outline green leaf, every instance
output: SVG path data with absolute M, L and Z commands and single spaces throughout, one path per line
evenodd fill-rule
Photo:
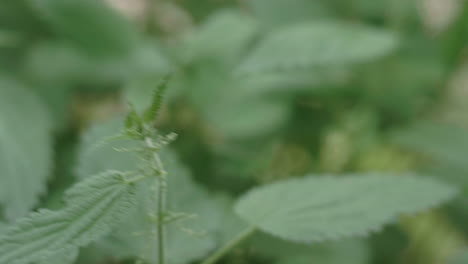
M 167 242 L 166 246 L 167 264 L 183 264 L 200 259 L 211 251 L 216 245 L 216 236 L 219 229 L 220 219 L 218 204 L 208 192 L 190 179 L 190 175 L 186 168 L 182 166 L 173 154 L 166 151 L 161 158 L 169 174 L 169 180 L 168 207 L 170 211 L 191 215 L 191 217 L 166 224 Z M 155 221 L 150 216 L 156 214 L 156 200 L 153 190 L 155 186 L 153 182 L 142 182 L 139 188 L 140 195 L 138 201 L 138 207 L 131 218 L 106 240 L 105 244 L 113 256 L 123 260 L 132 257 L 139 257 L 150 263 L 156 263 L 158 258 L 156 247 L 157 245 Z
M 274 100 L 255 98 L 246 98 L 246 100 L 241 100 L 241 98 L 230 98 L 235 100 L 226 101 L 222 100 L 217 105 L 220 109 L 220 111 L 211 110 L 207 109 L 205 115 L 208 121 L 212 124 L 229 139 L 239 139 L 260 136 L 277 131 L 282 126 L 289 117 L 291 113 L 290 105 L 286 102 L 279 100 Z M 221 107 L 221 103 L 225 103 L 224 108 Z
M 449 264 L 461 264 L 468 263 L 468 250 L 466 247 L 464 250 L 450 261 Z
M 77 46 L 92 55 L 107 56 L 123 55 L 127 54 L 135 48 L 138 42 L 138 36 L 128 21 L 111 8 L 105 5 L 103 1 L 85 0 L 28 0 L 31 6 L 38 16 L 60 35 L 65 37 Z
M 60 130 L 65 128 L 69 123 L 72 115 L 70 107 L 73 96 L 71 86 L 61 84 L 57 84 L 51 85 L 50 83 L 46 84 L 34 81 L 34 85 L 34 89 L 47 107 L 54 123 L 55 131 Z
M 368 262 L 370 255 L 370 249 L 365 240 L 361 239 L 349 239 L 342 241 L 330 241 L 317 244 L 306 244 L 296 243 L 280 239 L 265 233 L 256 233 L 248 242 L 248 246 L 250 247 L 261 256 L 265 258 L 278 260 L 281 264 L 282 263 L 289 259 L 297 259 L 294 257 L 299 257 L 299 259 L 309 257 L 309 263 L 317 263 L 324 264 L 333 263 L 362 264 Z M 342 261 L 348 258 L 348 262 Z
M 22 0 L 4 0 L 0 2 L 0 23 L 3 29 L 8 29 L 18 33 L 26 33 L 31 35 L 36 36 L 43 33 L 44 28 L 38 26 L 38 20 L 33 16 L 26 3 Z
M 43 209 L 19 220 L 0 237 L 0 264 L 26 264 L 51 257 L 64 251 L 74 250 L 74 248 L 84 246 L 100 238 L 110 232 L 135 206 L 135 186 L 127 183 L 121 172 L 109 171 L 108 172 L 91 177 L 77 184 L 66 192 L 65 199 L 67 206 L 60 210 L 54 211 Z
M 370 254 L 368 246 L 363 241 L 358 240 L 354 241 L 343 241 L 310 246 L 309 248 L 303 248 L 305 251 L 300 254 L 292 254 L 287 256 L 285 255 L 276 262 L 278 264 L 307 264 L 311 263 L 330 264 L 361 264 L 370 263 Z M 281 251 L 279 247 L 277 250 Z
M 332 241 L 316 244 L 303 244 L 286 241 L 264 233 L 257 233 L 247 242 L 248 247 L 254 252 L 263 258 L 276 261 L 273 263 L 282 264 L 302 263 L 306 264 L 310 263 L 331 264 L 362 264 L 369 263 L 371 255 L 370 248 L 366 240 L 360 239 L 348 239 L 341 241 Z
M 396 36 L 388 32 L 371 28 L 363 25 L 348 24 L 341 22 L 310 22 L 308 23 L 297 24 L 280 28 L 267 35 L 257 46 L 240 66 L 237 71 L 243 74 L 273 71 L 290 71 L 321 66 L 339 66 L 367 62 L 378 58 L 388 54 L 396 47 L 397 41 Z
M 468 130 L 458 126 L 434 122 L 420 122 L 394 132 L 392 139 L 394 140 L 394 142 L 407 148 L 420 152 L 436 159 L 436 160 L 458 165 L 464 167 L 468 170 L 467 158 L 468 152 Z
M 113 140 L 106 143 L 106 139 L 113 137 L 122 127 L 124 123 L 123 119 L 119 117 L 100 124 L 93 125 L 82 135 L 81 142 L 78 152 L 78 157 L 76 169 L 76 174 L 78 178 L 85 178 L 100 172 L 113 169 L 123 171 L 129 171 L 137 169 L 137 158 L 126 152 L 121 152 L 115 151 L 115 148 L 133 148 L 137 146 L 132 140 Z
M 52 152 L 52 126 L 49 114 L 38 98 L 19 83 L 0 78 L 0 184 L 0 202 L 4 209 L 4 215 L 10 220 L 25 214 L 36 205 L 38 198 L 46 190 L 46 182 L 51 170 Z
M 171 211 L 193 214 L 195 217 L 167 224 L 167 255 L 169 264 L 184 264 L 202 257 L 216 246 L 216 235 L 220 226 L 221 218 L 218 202 L 205 189 L 198 185 L 191 179 L 190 171 L 182 165 L 170 150 L 166 150 L 160 155 L 168 175 L 168 204 Z M 104 241 L 100 242 L 99 246 L 104 248 L 110 255 L 119 259 L 126 259 L 130 257 L 139 257 L 154 263 L 157 259 L 155 248 L 156 244 L 154 232 L 155 222 L 149 215 L 154 213 L 156 203 L 153 188 L 153 182 L 143 180 L 138 186 L 138 204 L 132 212 L 132 216 L 123 224 L 119 226 L 119 230 L 115 232 Z M 96 171 L 116 167 L 122 170 L 133 170 L 137 168 L 138 160 L 128 153 L 116 152 L 113 148 L 131 148 L 137 146 L 130 141 L 115 141 L 97 148 L 95 147 L 102 139 L 114 134 L 123 123 L 120 118 L 94 126 L 86 132 L 79 155 L 77 173 L 79 177 L 85 177 Z M 187 230 L 191 230 L 198 234 L 187 234 Z
M 141 76 L 157 74 L 166 74 L 169 67 L 169 62 L 154 43 L 150 42 L 146 43 L 141 43 L 136 47 L 126 56 L 116 56 L 103 58 L 99 57 L 94 57 L 64 41 L 48 42 L 37 43 L 26 55 L 25 64 L 25 68 L 29 78 L 41 83 L 50 89 L 56 90 L 56 86 L 68 85 L 71 83 L 96 83 L 101 84 L 121 82 Z M 44 62 L 51 62 L 45 68 Z
M 388 175 L 354 175 L 341 178 L 328 176 L 316 177 L 311 176 L 299 179 L 294 179 L 269 185 L 255 189 L 240 199 L 236 206 L 236 211 L 239 216 L 261 230 L 288 240 L 299 242 L 312 242 L 336 239 L 344 237 L 366 235 L 371 231 L 380 229 L 383 225 L 393 220 L 401 214 L 411 214 L 430 208 L 448 200 L 454 196 L 455 191 L 452 187 L 424 178 L 420 178 L 409 175 L 392 176 Z
M 466 175 L 468 172 L 468 130 L 458 126 L 437 122 L 423 121 L 395 131 L 392 135 L 392 142 L 414 152 L 419 153 L 428 158 L 428 162 L 425 163 L 425 169 L 448 180 L 461 185 L 465 190 L 468 190 L 468 181 Z
M 261 81 L 256 82 L 235 78 L 224 68 L 216 64 L 204 64 L 194 69 L 188 77 L 185 84 L 189 98 L 200 114 L 208 127 L 217 135 L 228 140 L 262 136 L 275 131 L 285 124 L 291 113 L 291 97 L 287 97 L 283 96 L 273 97 L 265 93 L 267 89 L 263 89 Z
M 78 248 L 72 248 L 68 250 L 61 251 L 46 259 L 38 263 L 41 264 L 72 264 L 76 262 L 77 258 L 78 258 L 79 252 Z
M 330 16 L 333 13 L 329 7 L 328 4 L 321 1 L 299 0 L 290 0 L 286 1 L 282 0 L 251 0 L 246 2 L 254 16 L 260 20 L 264 24 L 271 27 L 307 21 L 313 19 L 321 18 Z
M 347 70 L 334 67 L 326 69 L 324 68 L 311 70 L 291 72 L 280 72 L 246 76 L 244 85 L 242 86 L 251 88 L 252 92 L 263 96 L 268 95 L 287 96 L 291 97 L 301 92 L 320 93 L 325 91 L 329 91 L 330 85 L 339 85 L 345 83 L 351 75 Z
M 223 62 L 236 62 L 243 53 L 252 39 L 256 34 L 258 30 L 258 26 L 254 20 L 247 16 L 238 12 L 225 10 L 227 11 L 216 12 L 213 16 L 209 17 L 203 25 L 189 37 L 184 46 L 183 51 L 183 59 L 190 62 L 202 59 L 206 59 L 223 60 Z
M 124 127 L 127 133 L 141 133 L 143 125 L 141 118 L 136 111 L 133 105 L 129 103 L 129 109 L 124 121 Z

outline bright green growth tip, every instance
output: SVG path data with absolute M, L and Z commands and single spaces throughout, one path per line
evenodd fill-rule
M 147 123 L 151 123 L 155 121 L 159 116 L 160 111 L 162 104 L 163 97 L 168 85 L 171 75 L 169 74 L 165 76 L 164 76 L 161 81 L 158 85 L 153 95 L 152 102 L 150 106 L 144 112 L 142 118 L 143 122 Z
M 136 110 L 133 104 L 129 104 L 129 111 L 124 121 L 125 135 L 135 139 L 143 139 L 147 136 L 153 134 L 153 128 L 159 116 L 160 110 L 161 110 L 164 93 L 166 90 L 170 79 L 170 75 L 165 75 L 162 79 L 155 90 L 152 100 L 151 105 L 140 115 Z

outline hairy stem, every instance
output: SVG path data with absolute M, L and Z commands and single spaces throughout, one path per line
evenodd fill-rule
M 245 240 L 255 233 L 256 231 L 256 227 L 252 226 L 250 226 L 231 240 L 224 246 L 217 251 L 215 252 L 204 261 L 200 264 L 214 264 Z
M 156 192 L 157 198 L 157 213 L 157 232 L 156 236 L 157 242 L 158 264 L 165 264 L 165 232 L 164 219 L 166 212 L 166 204 L 167 182 L 166 178 L 167 174 L 164 168 L 163 164 L 158 154 L 155 150 L 156 149 L 152 139 L 150 138 L 145 138 L 145 142 L 148 148 L 150 148 L 153 152 L 153 168 L 156 172 L 156 179 L 157 188 Z

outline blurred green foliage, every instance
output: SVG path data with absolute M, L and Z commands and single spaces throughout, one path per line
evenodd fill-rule
M 200 243 L 194 234 L 189 240 L 178 230 L 171 230 L 172 243 L 169 247 L 173 255 L 172 264 L 192 263 L 223 242 L 240 227 L 237 220 L 229 212 L 234 197 L 252 186 L 309 173 L 333 173 L 379 171 L 394 172 L 419 171 L 459 186 L 463 193 L 458 200 L 435 212 L 412 218 L 368 240 L 352 240 L 307 247 L 277 240 L 267 236 L 259 236 L 228 256 L 223 263 L 274 263 L 283 264 L 322 263 L 331 264 L 354 263 L 458 264 L 466 263 L 468 232 L 468 107 L 459 107 L 453 100 L 468 102 L 468 75 L 466 55 L 468 44 L 468 1 L 459 0 L 449 24 L 436 31 L 426 24 L 422 0 L 146 0 L 146 8 L 130 16 L 100 0 L 1 0 L 0 5 L 0 205 L 2 222 L 11 222 L 34 208 L 60 206 L 59 199 L 64 190 L 79 178 L 106 169 L 127 168 L 128 159 L 105 148 L 89 156 L 85 150 L 98 140 L 95 136 L 112 136 L 115 131 L 100 123 L 122 115 L 130 102 L 139 113 L 149 104 L 153 90 L 163 75 L 172 74 L 159 126 L 162 131 L 173 131 L 180 135 L 173 148 L 183 165 L 175 165 L 174 171 L 184 175 L 175 192 L 184 192 L 188 196 L 178 196 L 175 207 L 200 214 L 204 218 L 194 227 L 207 233 Z M 134 240 L 122 239 L 120 230 L 103 243 L 94 245 L 80 253 L 78 263 L 133 263 L 135 248 L 151 242 L 136 236 Z M 127 9 L 145 2 L 134 0 Z M 145 256 L 152 253 L 143 249 L 139 254 Z M 141 219 L 140 228 L 148 223 Z

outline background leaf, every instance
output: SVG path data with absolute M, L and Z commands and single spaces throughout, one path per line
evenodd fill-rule
M 252 248 L 261 255 L 273 261 L 278 264 L 285 264 L 289 263 L 300 264 L 314 263 L 327 264 L 339 264 L 343 263 L 354 264 L 364 264 L 370 262 L 370 251 L 366 241 L 359 239 L 339 241 L 340 242 L 328 242 L 317 244 L 301 244 L 289 242 L 263 233 L 261 233 L 254 236 L 249 243 Z
M 319 1 L 299 0 L 291 0 L 287 1 L 281 0 L 249 0 L 247 3 L 255 17 L 259 19 L 263 24 L 270 27 L 281 26 L 288 24 L 299 23 L 315 19 L 320 19 L 331 16 L 333 15 L 333 11 L 328 4 L 329 3 Z
M 188 37 L 183 46 L 184 62 L 190 62 L 213 59 L 220 61 L 222 56 L 223 63 L 237 62 L 240 56 L 244 55 L 245 50 L 258 32 L 258 27 L 255 20 L 239 12 L 231 10 L 220 11 L 211 16 L 195 31 Z
M 39 99 L 30 91 L 17 82 L 1 78 L 0 84 L 0 199 L 5 217 L 10 220 L 25 214 L 37 204 L 39 196 L 45 192 L 47 178 L 52 170 L 52 125 L 47 110 Z
M 39 18 L 46 23 L 58 34 L 65 37 L 73 43 L 79 48 L 86 52 L 95 56 L 110 56 L 123 55 L 127 54 L 135 48 L 138 42 L 138 36 L 128 21 L 112 9 L 104 4 L 104 1 L 82 0 L 84 1 L 64 0 L 27 0 Z
M 361 236 L 378 229 L 402 214 L 411 214 L 432 207 L 453 197 L 454 189 L 444 184 L 438 183 L 431 180 L 412 176 L 366 175 L 339 177 L 308 177 L 280 182 L 255 189 L 240 199 L 236 206 L 236 211 L 243 219 L 256 226 L 261 230 L 291 241 L 304 242 L 313 242 L 341 238 L 351 236 Z
M 468 172 L 468 165 L 466 161 L 468 156 L 468 130 L 462 127 L 439 122 L 433 122 L 427 121 L 413 124 L 410 126 L 395 131 L 392 135 L 392 139 L 394 143 L 412 152 L 422 155 L 425 160 L 423 161 L 425 170 L 445 180 L 458 184 L 464 191 L 468 191 L 468 180 L 466 176 Z
M 322 66 L 338 66 L 366 62 L 383 56 L 388 54 L 395 49 L 397 43 L 397 39 L 395 35 L 385 31 L 373 29 L 366 26 L 360 25 L 347 24 L 342 22 L 309 22 L 282 27 L 275 30 L 268 34 L 256 47 L 238 69 L 239 73 L 255 73 L 273 71 L 291 71 Z

